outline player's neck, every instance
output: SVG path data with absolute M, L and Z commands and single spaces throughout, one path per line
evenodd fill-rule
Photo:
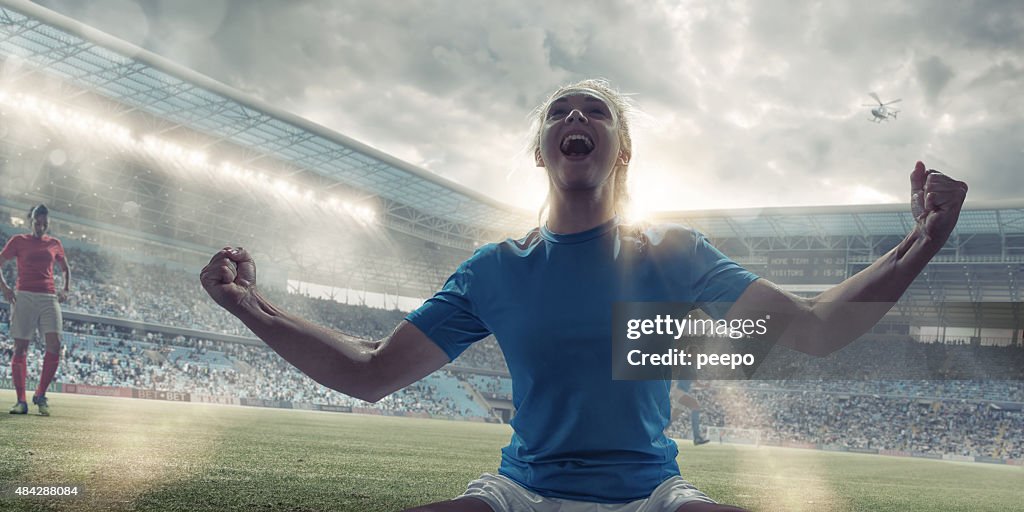
M 583 232 L 607 222 L 615 216 L 614 191 L 614 184 L 610 179 L 595 187 L 568 188 L 555 186 L 551 186 L 549 193 L 549 205 L 546 226 L 549 231 L 560 234 L 570 234 Z
M 614 217 L 615 213 L 611 204 L 593 203 L 587 203 L 569 204 L 565 202 L 552 201 L 546 222 L 546 226 L 549 231 L 560 234 L 569 234 L 583 232 L 605 223 Z

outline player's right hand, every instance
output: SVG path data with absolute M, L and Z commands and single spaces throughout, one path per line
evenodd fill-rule
M 4 287 L 2 291 L 6 302 L 11 305 L 14 305 L 16 301 L 16 297 L 13 289 L 8 287 Z
M 225 247 L 211 258 L 210 262 L 202 271 L 200 277 L 201 284 L 214 301 L 229 311 L 235 311 L 246 297 L 252 294 L 256 287 L 255 265 L 249 253 L 240 247 Z
M 918 161 L 911 175 L 911 190 L 912 194 L 911 209 L 922 235 L 939 247 L 945 243 L 957 223 L 969 186 L 964 182 L 956 180 L 936 170 L 927 170 L 923 162 Z

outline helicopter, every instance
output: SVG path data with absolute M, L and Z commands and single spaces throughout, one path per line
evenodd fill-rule
M 870 110 L 873 117 L 867 120 L 877 123 L 880 123 L 889 119 L 889 118 L 896 119 L 899 112 L 899 110 L 889 108 L 888 105 L 890 105 L 901 101 L 901 99 L 897 99 L 887 102 L 883 102 L 876 93 L 870 91 L 869 95 L 877 101 L 877 105 L 873 104 L 865 104 L 861 106 L 874 107 Z

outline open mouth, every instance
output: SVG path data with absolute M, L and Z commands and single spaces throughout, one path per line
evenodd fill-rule
M 568 157 L 583 157 L 590 154 L 594 148 L 593 140 L 587 135 L 583 134 L 569 134 L 564 137 L 560 145 L 561 152 Z

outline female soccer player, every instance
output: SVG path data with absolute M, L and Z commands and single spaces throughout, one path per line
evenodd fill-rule
M 964 200 L 966 185 L 917 164 L 911 176 L 914 209 L 920 222 L 902 242 L 866 270 L 812 299 L 798 298 L 745 270 L 714 248 L 701 234 L 681 226 L 665 225 L 642 228 L 622 224 L 620 217 L 627 199 L 626 177 L 632 155 L 626 101 L 603 81 L 588 80 L 560 88 L 538 109 L 533 156 L 549 177 L 548 220 L 521 239 L 483 246 L 454 272 L 442 289 L 404 320 L 388 338 L 366 343 L 314 325 L 269 303 L 256 287 L 254 262 L 243 248 L 224 248 L 202 269 L 201 282 L 215 301 L 234 314 L 280 355 L 320 383 L 362 400 L 375 401 L 441 368 L 477 340 L 493 333 L 502 347 L 513 381 L 513 402 L 517 409 L 511 442 L 503 450 L 498 475 L 485 474 L 470 484 L 464 496 L 414 509 L 421 511 L 524 511 L 587 510 L 704 512 L 739 510 L 717 504 L 680 477 L 675 444 L 662 433 L 669 421 L 671 381 L 615 381 L 610 378 L 611 339 L 610 318 L 614 301 L 671 301 L 698 304 L 714 317 L 740 320 L 752 312 L 778 311 L 793 319 L 778 342 L 811 354 L 826 355 L 857 338 L 885 314 L 950 235 Z
M 10 410 L 10 414 L 27 414 L 28 408 L 26 401 L 27 352 L 30 340 L 37 329 L 44 335 L 45 351 L 41 376 L 32 400 L 37 407 L 40 415 L 46 416 L 50 414 L 45 393 L 57 370 L 60 352 L 62 325 L 62 313 L 59 303 L 66 301 L 70 287 L 70 271 L 61 242 L 56 238 L 46 235 L 48 228 L 48 208 L 41 204 L 32 208 L 28 214 L 33 233 L 16 235 L 10 238 L 0 253 L 0 270 L 8 260 L 15 259 L 17 271 L 16 291 L 11 289 L 0 271 L 0 285 L 5 299 L 12 307 L 10 329 L 11 336 L 15 341 L 15 348 L 12 360 L 12 375 L 17 395 L 17 402 Z M 63 288 L 57 292 L 54 280 L 53 268 L 55 261 L 63 269 Z

